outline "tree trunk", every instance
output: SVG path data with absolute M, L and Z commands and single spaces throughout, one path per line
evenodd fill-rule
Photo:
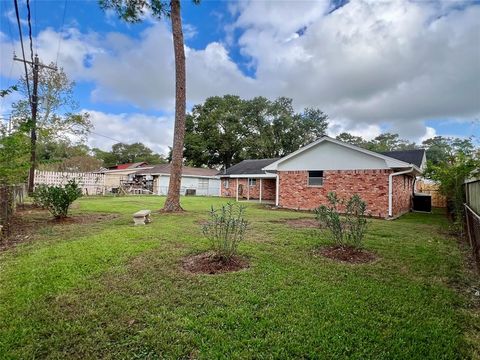
M 163 211 L 168 212 L 177 212 L 183 210 L 180 205 L 180 192 L 182 171 L 185 130 L 186 112 L 186 73 L 184 44 L 179 0 L 171 0 L 171 18 L 174 50 L 175 62 L 175 80 L 176 84 L 175 101 L 175 117 L 174 134 L 171 165 L 170 172 L 169 189 Z

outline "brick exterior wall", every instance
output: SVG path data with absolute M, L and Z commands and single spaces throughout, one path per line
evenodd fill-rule
M 247 188 L 247 179 L 229 178 L 221 178 L 221 196 L 226 197 L 236 197 L 237 181 L 239 185 L 239 198 L 243 199 L 247 199 L 247 195 L 251 200 L 259 199 L 260 193 L 260 179 L 256 178 L 256 184 Z M 262 179 L 262 200 L 275 200 L 276 183 L 276 179 Z M 226 181 L 228 181 L 228 187 L 226 187 Z
M 357 192 L 367 203 L 367 210 L 369 215 L 384 218 L 388 217 L 388 177 L 392 170 L 357 170 L 337 171 L 333 171 L 324 171 L 324 182 L 322 186 L 318 187 L 314 187 L 308 186 L 308 171 L 289 171 L 279 172 L 280 183 L 279 204 L 282 207 L 303 210 L 312 210 L 320 205 L 328 203 L 327 194 L 332 191 L 336 192 L 340 198 L 348 198 Z M 393 216 L 398 215 L 410 209 L 411 181 L 409 186 L 403 187 L 403 176 L 397 176 L 401 179 L 394 177 Z
M 392 208 L 393 216 L 398 216 L 411 210 L 411 202 L 413 190 L 413 177 L 406 175 L 399 175 L 393 177 L 393 187 Z

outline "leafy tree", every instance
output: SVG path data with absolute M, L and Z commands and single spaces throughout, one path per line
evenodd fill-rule
M 246 158 L 270 158 L 283 156 L 313 141 L 324 134 L 328 124 L 326 115 L 318 109 L 306 109 L 300 113 L 295 113 L 291 99 L 283 97 L 271 101 L 263 97 L 257 97 L 250 100 L 244 100 L 237 96 L 227 95 L 221 97 L 210 97 L 202 104 L 194 106 L 191 114 L 187 115 L 187 132 L 185 146 L 185 157 L 187 163 L 198 166 L 206 165 L 211 167 L 222 166 L 227 168 Z
M 465 200 L 464 196 L 464 183 L 466 179 L 470 177 L 472 172 L 480 168 L 480 151 L 473 143 L 473 138 L 464 139 L 435 137 L 424 142 L 424 144 L 429 146 L 428 150 L 433 156 L 430 160 L 427 153 L 427 167 L 424 176 L 438 182 L 440 192 L 447 197 L 450 212 L 453 216 L 455 229 L 462 234 L 462 224 L 464 212 L 463 204 Z
M 365 143 L 363 146 L 368 149 L 372 151 L 379 152 L 384 152 L 400 150 L 411 150 L 416 148 L 415 143 L 412 143 L 407 140 L 400 138 L 398 134 L 388 133 L 384 133 L 379 135 L 372 140 Z
M 28 139 L 26 135 L 27 128 L 24 126 L 19 126 L 12 130 L 0 123 L 0 185 L 8 185 L 25 182 L 29 162 L 28 161 Z M 0 98 L 6 97 L 11 93 L 18 90 L 17 86 L 15 85 L 0 91 Z
M 66 139 L 55 140 L 53 139 L 45 139 L 47 140 L 40 141 L 37 145 L 37 158 L 40 165 L 45 164 L 59 163 L 66 159 L 76 156 L 86 156 L 90 154 L 90 150 L 88 146 L 82 143 L 77 144 L 73 144 L 70 140 Z
M 230 95 L 226 95 L 222 97 L 211 97 L 206 100 L 204 104 L 194 106 L 191 113 L 187 117 L 187 132 L 185 144 L 185 157 L 188 163 L 194 166 L 202 166 L 206 165 L 212 167 L 222 164 L 227 167 L 242 160 L 243 144 L 247 136 L 247 127 L 243 115 L 245 105 L 245 101 L 236 96 Z
M 150 11 L 156 18 L 170 17 L 172 28 L 175 65 L 175 82 L 176 86 L 175 99 L 175 121 L 171 168 L 171 174 L 169 182 L 169 189 L 163 210 L 169 212 L 175 212 L 183 210 L 180 205 L 180 192 L 183 158 L 184 144 L 186 121 L 186 80 L 185 57 L 184 42 L 180 9 L 180 0 L 170 0 L 169 2 L 158 0 L 100 0 L 100 6 L 104 9 L 114 9 L 120 17 L 128 22 L 138 22 L 142 20 L 146 10 Z M 194 0 L 193 3 L 198 4 L 200 0 Z
M 141 143 L 126 144 L 122 143 L 117 143 L 112 146 L 112 150 L 109 152 L 104 151 L 96 148 L 92 150 L 96 158 L 102 160 L 105 167 L 113 166 L 118 164 L 140 162 L 144 161 L 150 164 L 157 164 L 166 162 L 163 156 L 155 153 L 152 150 Z
M 320 109 L 307 108 L 301 113 L 295 113 L 291 98 L 281 97 L 272 102 L 264 98 L 256 98 L 251 101 L 246 101 L 246 105 L 247 109 L 253 107 L 255 111 L 251 111 L 245 115 L 247 123 L 252 119 L 256 119 L 252 127 L 249 132 L 246 142 L 245 157 L 252 158 L 271 158 L 284 156 L 313 141 L 324 134 L 328 125 L 327 117 Z
M 365 140 L 360 136 L 355 136 L 351 134 L 346 132 L 343 132 L 336 136 L 336 139 L 349 144 L 358 146 L 363 147 L 365 147 L 367 141 Z
M 29 142 L 28 138 L 24 132 L 17 130 L 11 133 L 6 133 L 3 129 L 0 133 L 0 184 L 5 185 L 9 185 L 18 183 L 22 183 L 26 180 L 28 167 L 29 167 Z
M 73 96 L 73 92 L 75 85 L 75 81 L 70 81 L 62 68 L 60 68 L 56 71 L 51 69 L 42 67 L 39 71 L 38 82 L 38 95 L 37 128 L 39 141 L 55 139 L 65 139 L 68 134 L 72 135 L 82 136 L 86 135 L 91 127 L 90 117 L 88 113 L 81 113 L 77 112 L 79 107 Z M 29 123 L 31 116 L 31 111 L 25 78 L 22 78 L 18 87 L 25 97 L 12 105 L 12 117 L 16 126 L 22 123 Z M 29 78 L 33 78 L 32 73 Z M 51 67 L 55 66 L 52 62 Z

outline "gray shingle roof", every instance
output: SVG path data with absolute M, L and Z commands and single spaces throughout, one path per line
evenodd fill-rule
M 230 175 L 251 174 L 263 174 L 267 173 L 261 169 L 279 159 L 277 157 L 272 159 L 261 159 L 245 160 L 229 168 L 224 172 L 217 173 L 220 175 Z
M 198 168 L 186 166 L 182 166 L 182 175 L 193 176 L 201 176 L 212 177 L 217 174 L 218 170 L 205 168 Z M 163 174 L 170 175 L 170 164 L 160 164 L 148 169 L 140 169 L 135 173 L 141 175 L 145 174 L 156 175 Z
M 383 152 L 382 154 L 393 158 L 402 161 L 415 165 L 418 167 L 420 167 L 422 163 L 423 158 L 425 151 L 424 149 L 418 149 L 414 150 L 394 151 L 387 152 Z

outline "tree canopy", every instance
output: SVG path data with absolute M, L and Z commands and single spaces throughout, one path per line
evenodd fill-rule
M 161 155 L 153 152 L 150 148 L 141 143 L 126 144 L 122 143 L 113 144 L 111 151 L 104 151 L 97 148 L 91 149 L 96 158 L 102 160 L 104 167 L 110 167 L 118 164 L 140 162 L 144 161 L 150 164 L 158 164 L 166 162 L 165 158 Z
M 185 141 L 185 161 L 192 166 L 229 167 L 247 158 L 270 158 L 283 156 L 314 140 L 324 134 L 328 125 L 327 116 L 319 109 L 307 108 L 298 114 L 293 110 L 292 99 L 281 97 L 273 101 L 260 97 L 246 100 L 234 95 L 208 97 L 203 104 L 195 105 L 191 113 L 187 115 L 186 126 L 187 131 Z
M 70 80 L 62 68 L 55 70 L 41 67 L 39 71 L 38 80 L 38 94 L 37 127 L 39 140 L 57 138 L 55 139 L 65 138 L 69 135 L 75 135 L 79 137 L 85 136 L 92 125 L 89 114 L 78 112 L 79 107 L 73 96 L 73 91 L 75 86 L 75 82 Z M 24 98 L 12 104 L 12 117 L 15 127 L 22 123 L 29 123 L 31 116 L 31 111 L 25 78 L 21 78 L 18 87 Z M 32 73 L 29 78 L 33 78 Z M 51 67 L 55 66 L 52 62 Z

